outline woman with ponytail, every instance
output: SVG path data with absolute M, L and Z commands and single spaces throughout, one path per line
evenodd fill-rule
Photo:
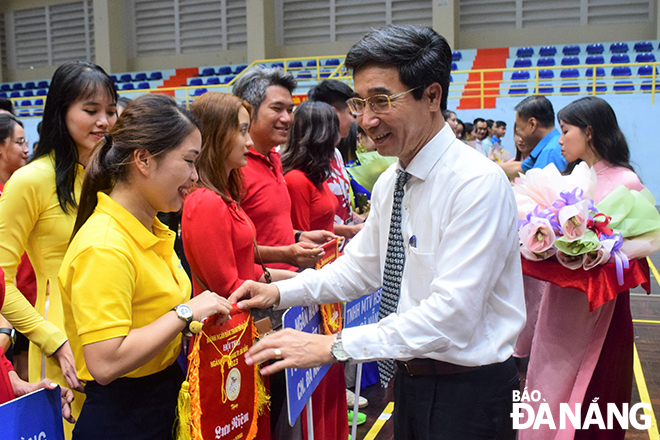
M 116 106 L 117 96 L 113 81 L 99 66 L 84 62 L 71 62 L 58 67 L 52 79 L 44 111 L 40 142 L 31 162 L 14 173 L 5 186 L 0 202 L 0 266 L 5 271 L 6 299 L 0 313 L 31 341 L 29 352 L 29 381 L 36 382 L 48 378 L 61 385 L 82 391 L 82 387 L 76 376 L 74 359 L 64 331 L 61 296 L 56 278 L 73 229 L 84 170 L 97 142 L 112 128 L 116 120 Z M 37 296 L 34 308 L 15 285 L 17 267 L 26 251 L 35 271 L 37 284 Z M 73 405 L 73 413 L 76 418 L 85 396 L 77 393 Z M 65 423 L 65 430 L 69 436 L 71 427 Z
M 164 95 L 142 95 L 128 105 L 121 118 L 93 156 L 85 177 L 72 239 L 59 275 L 66 329 L 76 361 L 78 376 L 85 381 L 86 400 L 74 431 L 75 439 L 158 439 L 171 438 L 178 392 L 184 375 L 176 359 L 181 350 L 182 333 L 189 334 L 190 324 L 216 314 L 221 322 L 228 318 L 231 307 L 226 299 L 207 290 L 191 300 L 190 282 L 173 250 L 175 234 L 155 217 L 158 212 L 178 211 L 197 178 L 194 162 L 201 149 L 201 136 L 196 118 L 178 106 L 173 99 Z

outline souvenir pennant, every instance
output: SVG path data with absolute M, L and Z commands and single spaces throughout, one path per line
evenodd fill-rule
M 213 318 L 204 326 L 201 333 L 195 337 L 189 359 L 188 382 L 184 382 L 182 390 L 188 385 L 190 397 L 190 419 L 188 432 L 192 431 L 190 436 L 185 435 L 186 417 L 181 414 L 182 399 L 180 394 L 180 432 L 177 439 L 253 440 L 257 435 L 257 419 L 267 408 L 270 400 L 256 366 L 248 366 L 245 362 L 245 354 L 252 345 L 255 337 L 255 329 L 249 312 L 240 311 L 236 308 L 232 311 L 231 318 L 223 325 L 213 324 Z M 269 433 L 265 433 L 258 438 L 269 438 Z
M 342 316 L 341 303 L 324 304 L 320 306 L 321 316 L 322 318 L 321 323 L 322 330 L 324 334 L 335 334 L 342 330 Z M 316 267 L 317 270 L 324 266 L 333 262 L 340 256 L 339 250 L 341 238 L 337 238 L 323 245 L 322 248 L 325 251 L 325 255 L 317 262 Z

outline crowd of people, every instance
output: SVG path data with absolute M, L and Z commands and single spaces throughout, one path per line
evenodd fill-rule
M 611 107 L 599 97 L 581 98 L 556 113 L 544 96 L 528 96 L 516 106 L 513 158 L 503 146 L 507 124 L 479 118 L 465 124 L 446 108 L 451 62 L 450 46 L 435 30 L 391 25 L 370 32 L 350 49 L 345 64 L 353 73 L 355 89 L 339 81 L 325 80 L 308 92 L 308 99 L 294 109 L 295 78 L 284 70 L 258 67 L 242 74 L 230 94 L 206 92 L 186 110 L 167 95 L 149 94 L 121 103 L 111 79 L 99 66 L 84 62 L 66 63 L 56 70 L 49 89 L 38 144 L 29 160 L 23 124 L 8 111 L 0 115 L 0 259 L 4 282 L 0 292 L 0 403 L 35 389 L 61 385 L 64 412 L 68 439 L 171 438 L 179 389 L 186 374 L 176 361 L 196 321 L 226 322 L 233 307 L 263 309 L 276 326 L 282 310 L 292 306 L 346 302 L 383 289 L 378 323 L 318 336 L 285 329 L 263 337 L 246 355 L 247 364 L 262 363 L 261 374 L 269 376 L 270 410 L 259 417 L 258 439 L 298 439 L 309 435 L 305 420 L 288 425 L 284 368 L 308 368 L 333 364 L 312 397 L 315 439 L 348 438 L 348 402 L 355 398 L 347 391 L 348 361 L 377 361 L 382 384 L 395 377 L 394 435 L 396 439 L 515 439 L 511 418 L 512 394 L 520 388 L 520 378 L 554 404 L 571 401 L 629 403 L 632 385 L 632 323 L 627 292 L 591 313 L 583 293 L 522 276 L 516 209 L 511 183 L 521 173 L 552 164 L 565 173 L 582 160 L 597 172 L 596 202 L 619 185 L 638 190 L 643 188 L 629 161 L 629 150 Z M 321 270 L 311 270 L 324 255 L 322 245 L 339 238 L 345 255 Z M 561 438 L 624 438 L 625 429 L 594 433 L 592 428 Z M 557 431 L 520 431 L 519 438 L 556 439 Z M 30 342 L 29 353 L 14 345 L 14 329 Z M 14 356 L 17 372 L 2 353 Z

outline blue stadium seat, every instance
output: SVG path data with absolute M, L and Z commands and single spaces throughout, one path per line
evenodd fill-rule
M 34 92 L 31 90 L 27 90 L 23 92 L 23 97 L 30 97 L 34 96 Z
M 119 78 L 119 82 L 121 83 L 132 82 L 132 78 L 131 74 L 122 74 Z
M 34 105 L 37 106 L 43 106 L 44 104 L 44 100 L 42 99 L 37 99 L 34 101 Z
M 333 59 L 335 58 L 326 60 L 325 65 L 326 66 L 339 66 L 340 64 L 340 63 L 339 59 Z
M 293 61 L 291 62 L 290 62 L 288 67 L 291 69 L 292 68 L 302 68 L 303 66 L 302 62 L 300 61 Z
M 233 73 L 236 74 L 238 74 L 242 72 L 247 68 L 247 65 L 240 65 L 236 67 Z
M 630 63 L 630 59 L 628 55 L 626 54 L 613 54 L 610 59 L 610 63 L 615 64 L 625 64 Z
M 638 68 L 637 75 L 640 76 L 652 76 L 653 74 L 653 67 L 649 65 L 645 65 L 647 66 L 641 66 Z
M 597 81 L 596 84 L 596 93 L 603 93 L 607 91 L 607 87 L 606 87 L 604 82 L 600 81 Z M 586 90 L 588 92 L 592 92 L 592 85 L 590 84 L 591 85 L 587 85 Z
M 203 80 L 200 78 L 191 78 L 189 81 L 188 85 L 191 86 L 199 86 L 203 85 Z
M 306 62 L 306 67 L 317 67 L 317 61 L 315 60 L 310 60 Z
M 219 68 L 218 67 L 217 75 L 223 76 L 224 75 L 228 75 L 232 74 L 232 71 L 230 66 L 223 66 Z M 283 66 L 284 65 L 280 66 L 283 67 Z
M 21 110 L 18 116 L 21 117 L 27 117 L 31 116 L 30 111 L 28 110 Z
M 512 73 L 512 80 L 518 81 L 523 80 L 528 80 L 530 79 L 530 75 L 529 71 L 516 71 Z
M 21 97 L 21 93 L 18 91 L 13 91 L 12 93 L 11 91 L 10 98 L 17 98 Z
M 36 96 L 47 96 L 47 90 L 43 89 L 40 89 L 36 91 Z
M 586 64 L 604 64 L 605 62 L 604 57 L 601 55 L 588 55 L 586 59 Z
M 539 67 L 544 66 L 542 67 L 555 66 L 555 59 L 550 57 L 546 57 L 548 58 L 539 58 L 537 62 L 537 66 Z
M 635 89 L 631 81 L 617 81 L 613 87 L 614 92 L 631 92 L 635 90 Z
M 297 79 L 312 79 L 312 73 L 307 71 L 301 71 L 303 72 L 299 72 L 297 76 Z
M 560 87 L 560 92 L 563 93 L 578 93 L 580 92 L 580 88 L 578 84 L 576 83 L 566 83 Z
M 22 83 L 16 83 L 12 85 L 12 90 L 23 90 L 24 88 Z
M 150 89 L 150 84 L 147 82 L 140 82 L 137 87 L 137 89 L 141 90 L 145 90 Z
M 126 83 L 122 85 L 121 90 L 134 90 L 135 88 L 133 84 L 131 83 Z
M 271 62 L 271 67 L 274 68 L 284 68 L 284 63 L 280 62 L 273 62 L 272 64 Z
M 560 78 L 564 79 L 571 78 L 577 78 L 579 77 L 579 73 L 578 69 L 562 69 L 562 70 L 560 74 Z
M 531 59 L 527 58 L 519 58 L 514 61 L 514 68 L 523 68 L 532 67 L 532 63 Z
M 119 82 L 118 81 L 118 80 L 117 76 L 113 74 L 114 75 L 110 75 L 110 77 L 113 81 L 115 83 Z
M 529 47 L 522 47 L 517 50 L 517 57 L 522 58 L 531 57 L 535 54 L 533 48 Z
M 616 43 L 612 43 L 610 46 L 610 52 L 615 53 L 627 53 L 629 50 L 627 43 L 622 42 L 618 42 Z
M 540 69 L 538 73 L 540 79 L 550 79 L 554 78 L 554 71 L 552 70 L 544 69 Z
M 539 52 L 539 56 L 544 57 L 552 57 L 556 55 L 557 51 L 556 47 L 554 46 L 544 46 L 540 48 Z
M 543 83 L 544 84 L 539 84 L 538 93 L 541 94 L 550 94 L 554 93 L 554 88 L 551 84 Z
M 528 88 L 523 86 L 517 87 L 514 86 L 509 89 L 509 95 L 516 95 L 527 94 L 528 92 Z
M 657 61 L 653 53 L 641 53 L 636 56 L 636 60 L 634 60 L 638 63 L 649 62 L 649 63 Z
M 162 72 L 158 71 L 155 71 L 150 74 L 149 79 L 151 81 L 156 81 L 161 80 L 163 79 Z
M 38 117 L 43 116 L 43 110 L 39 109 L 35 110 L 32 114 L 32 116 L 36 116 Z
M 236 78 L 235 76 L 232 75 L 224 77 L 222 82 L 223 84 L 227 84 L 229 83 Z
M 32 101 L 30 100 L 23 100 L 22 102 L 21 100 L 20 106 L 25 107 L 32 106 Z
M 8 96 L 6 92 L 0 92 L 0 98 L 7 98 Z
M 148 79 L 146 73 L 137 73 L 135 76 L 134 81 L 139 82 L 147 81 Z
M 462 53 L 459 51 L 453 51 L 452 54 L 452 61 L 461 61 L 462 59 Z
M 459 70 L 458 69 L 457 64 L 453 62 L 451 64 L 451 71 Z
M 635 52 L 641 53 L 646 52 L 650 52 L 654 50 L 653 45 L 652 43 L 648 41 L 643 41 L 645 42 L 639 42 L 635 43 L 634 48 Z
M 25 89 L 28 90 L 36 89 L 36 86 L 34 82 L 27 82 L 25 85 Z
M 321 70 L 320 73 L 320 77 L 323 78 L 327 78 L 331 76 L 332 72 L 332 70 Z
M 41 89 L 45 89 L 49 88 L 49 86 L 48 81 L 40 81 L 37 85 L 38 88 Z
M 206 81 L 206 85 L 219 85 L 220 83 L 220 78 L 218 77 L 209 77 Z
M 604 47 L 601 43 L 597 43 L 595 44 L 589 44 L 586 49 L 586 52 L 591 55 L 600 54 L 604 53 Z
M 8 84 L 3 84 L 1 85 L 0 86 L 0 90 L 3 91 L 11 91 L 11 86 Z
M 577 45 L 568 45 L 564 46 L 562 51 L 564 56 L 575 56 L 580 54 L 580 47 Z
M 596 67 L 596 77 L 604 77 L 605 75 L 605 71 L 603 67 Z M 594 73 L 593 68 L 589 68 L 585 70 L 585 74 L 584 76 L 588 78 L 592 78 Z
M 612 69 L 612 76 L 617 77 L 627 77 L 632 76 L 632 73 L 630 67 L 624 66 L 617 66 Z
M 208 91 L 207 90 L 206 88 L 198 88 L 197 90 L 196 88 L 192 96 L 200 96 Z
M 640 87 L 641 92 L 642 91 L 653 91 L 653 81 L 651 80 L 645 80 Z M 660 91 L 660 82 L 656 80 L 655 88 L 655 92 L 656 92 Z
M 578 57 L 576 56 L 570 56 L 566 57 L 562 57 L 561 65 L 566 66 L 575 65 L 579 65 L 580 61 Z
M 215 69 L 211 67 L 206 67 L 208 68 L 203 68 L 201 73 L 200 76 L 211 76 L 215 75 Z

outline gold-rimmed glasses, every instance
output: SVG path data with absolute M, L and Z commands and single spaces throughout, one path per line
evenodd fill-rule
M 16 140 L 14 140 L 12 141 L 22 147 L 26 145 L 28 145 L 29 142 L 28 139 L 24 138 L 20 138 Z
M 385 94 L 379 94 L 368 97 L 364 99 L 355 97 L 351 98 L 346 101 L 350 111 L 355 117 L 363 114 L 368 101 L 371 110 L 375 113 L 382 113 L 391 109 L 392 105 L 392 101 L 396 99 L 421 87 L 422 86 L 420 86 L 413 88 L 406 91 L 391 95 Z

